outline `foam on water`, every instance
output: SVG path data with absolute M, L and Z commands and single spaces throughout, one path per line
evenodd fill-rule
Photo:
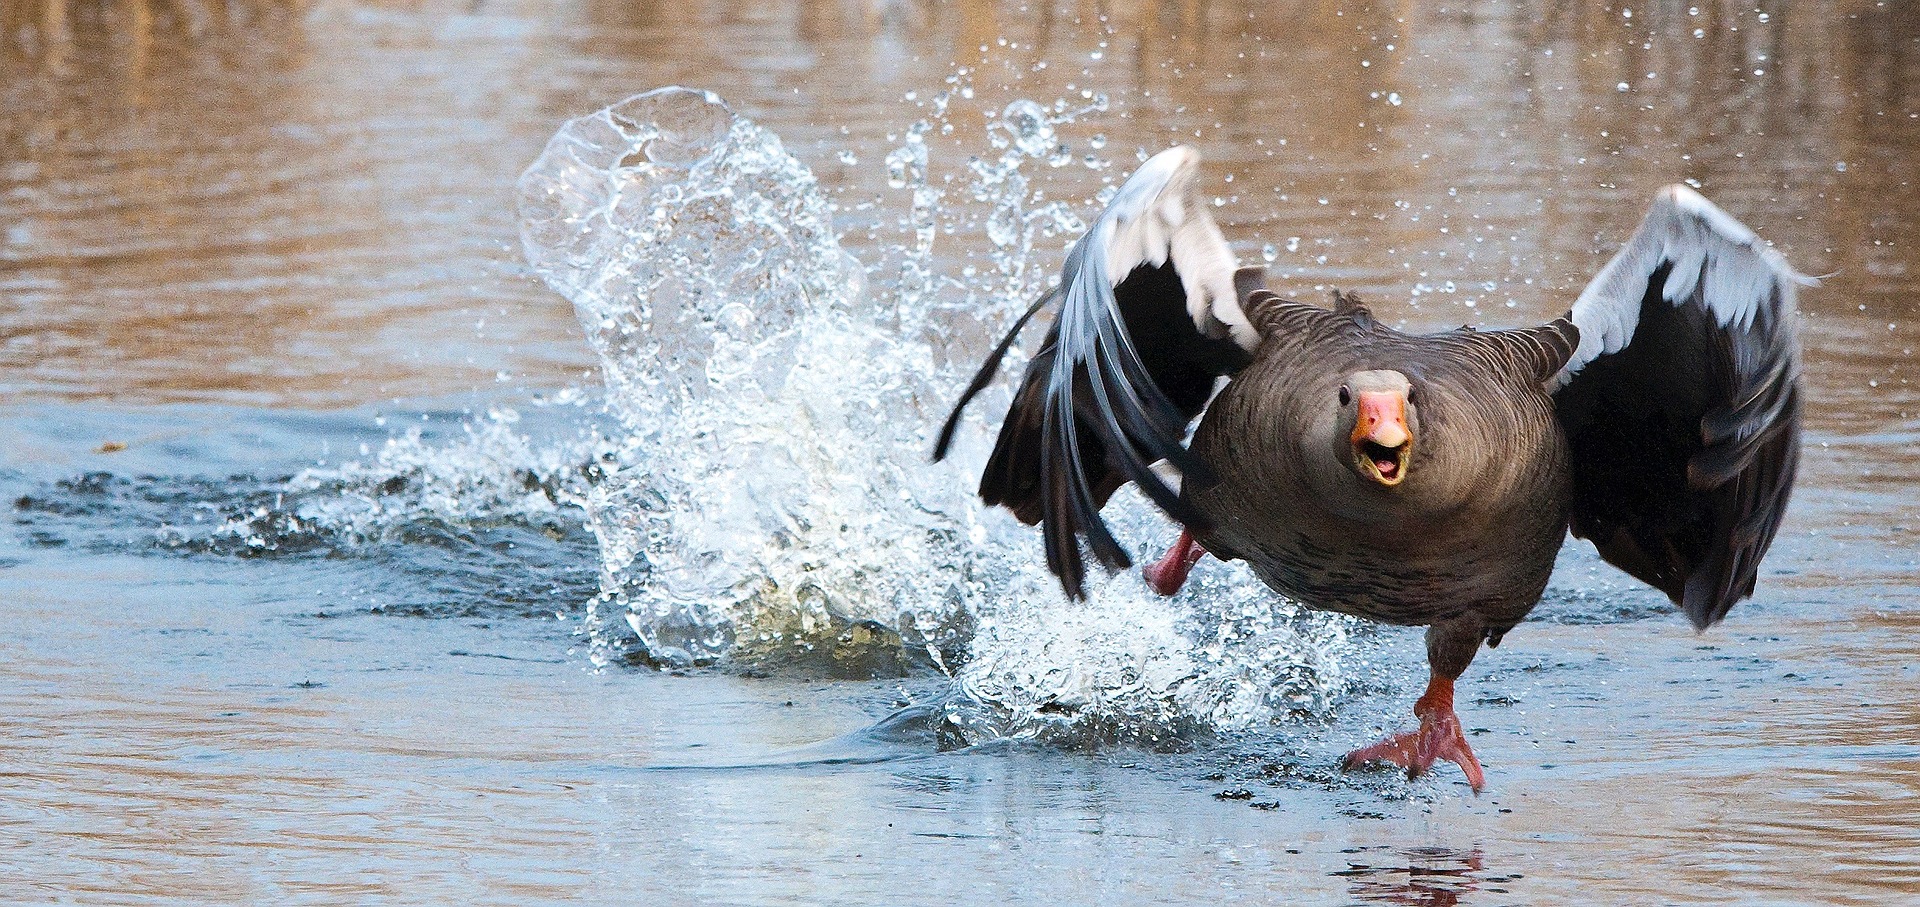
M 472 528 L 515 526 L 556 532 L 578 527 L 581 502 L 613 456 L 613 441 L 587 424 L 571 421 L 574 431 L 553 431 L 549 425 L 523 432 L 519 411 L 499 405 L 480 416 L 461 419 L 455 433 L 429 435 L 417 420 L 375 448 L 362 444 L 357 458 L 312 466 L 273 481 L 231 475 L 222 486 L 178 477 L 173 484 L 206 484 L 190 503 L 173 499 L 161 477 L 143 476 L 126 485 L 120 506 L 138 499 L 161 522 L 152 531 L 153 542 L 167 549 L 264 557 L 320 551 L 336 552 L 406 542 L 426 524 Z M 93 483 L 105 492 L 113 485 L 107 473 Z
M 481 417 L 463 420 L 457 438 L 429 441 L 417 423 L 390 437 L 379 450 L 335 466 L 317 466 L 302 470 L 284 484 L 289 500 L 281 504 L 289 525 L 320 529 L 347 543 L 380 542 L 404 526 L 428 518 L 458 525 L 510 521 L 531 524 L 570 518 L 598 473 L 598 464 L 612 457 L 611 441 L 587 430 L 570 437 L 532 437 L 518 429 L 521 414 L 509 407 L 495 407 Z M 271 543 L 252 522 L 260 513 L 230 520 L 214 532 L 256 547 Z

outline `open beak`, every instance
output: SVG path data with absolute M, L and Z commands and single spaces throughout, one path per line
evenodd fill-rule
M 1364 391 L 1355 395 L 1358 408 L 1355 427 L 1350 438 L 1357 464 L 1362 474 L 1389 488 L 1404 480 L 1410 454 L 1412 437 L 1405 418 L 1406 397 L 1402 394 L 1391 392 Z

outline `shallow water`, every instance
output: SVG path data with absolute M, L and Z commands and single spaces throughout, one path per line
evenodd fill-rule
M 270 902 L 997 903 L 1890 903 L 1920 891 L 1920 711 L 1916 711 L 1916 395 L 1920 21 L 1896 4 L 1669 5 L 1577 12 L 1530 2 L 1375 8 L 1332 3 L 1065 6 L 494 3 L 38 3 L 0 8 L 0 497 L 11 504 L 1 541 L 0 838 L 10 856 L 0 895 L 10 902 Z M 925 716 L 950 701 L 951 680 L 923 662 L 893 680 L 834 679 L 877 666 L 779 657 L 744 670 L 660 671 L 608 660 L 586 612 L 603 586 L 602 549 L 576 495 L 624 429 L 599 406 L 597 362 L 569 305 L 532 275 L 519 250 L 514 181 L 563 121 L 672 82 L 710 89 L 774 134 L 818 177 L 875 308 L 904 299 L 945 314 L 934 356 L 968 364 L 1069 238 L 1035 218 L 1031 252 L 990 240 L 1005 194 L 975 196 L 966 163 L 998 155 L 990 120 L 1021 98 L 1080 116 L 1053 126 L 1069 154 L 1024 163 L 1023 213 L 1060 199 L 1068 216 L 1148 150 L 1189 141 L 1207 157 L 1227 236 L 1291 294 L 1350 288 L 1413 327 L 1534 322 L 1563 310 L 1665 182 L 1689 178 L 1825 284 L 1803 294 L 1810 430 L 1801 488 L 1754 599 L 1705 636 L 1574 544 L 1539 612 L 1468 673 L 1461 707 L 1492 784 L 1476 799 L 1451 771 L 1417 782 L 1331 770 L 1339 753 L 1402 721 L 1422 671 L 1414 636 L 1305 625 L 1328 700 L 1158 737 L 987 740 Z M 917 258 L 913 188 L 890 186 L 887 160 L 924 117 L 933 232 Z M 990 680 L 1046 675 L 1037 651 L 1007 645 Z M 1202 573 L 1201 603 L 1229 601 L 1232 570 Z M 1032 538 L 991 524 L 994 547 L 1016 557 Z M 1122 643 L 1075 636 L 1094 665 Z

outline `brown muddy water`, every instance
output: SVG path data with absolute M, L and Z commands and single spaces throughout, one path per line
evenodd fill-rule
M 1920 322 L 1920 13 L 1900 2 L 1033 3 L 249 2 L 10 0 L 0 7 L 0 592 L 0 902 L 23 903 L 1215 904 L 1920 903 L 1920 398 L 1912 383 Z M 1063 152 L 1026 163 L 1026 203 L 1090 198 L 1148 152 L 1180 141 L 1202 151 L 1226 235 L 1292 295 L 1350 288 L 1414 327 L 1535 322 L 1564 310 L 1666 182 L 1691 181 L 1824 284 L 1803 294 L 1809 429 L 1801 486 L 1755 597 L 1704 636 L 1575 542 L 1540 613 L 1468 672 L 1461 709 L 1491 782 L 1476 798 L 1451 770 L 1417 781 L 1331 771 L 1337 754 L 1400 723 L 1422 673 L 1416 637 L 1354 626 L 1317 706 L 1137 737 L 1121 712 L 1064 735 L 957 733 L 924 715 L 952 697 L 951 663 L 863 681 L 812 660 L 662 671 L 611 656 L 586 615 L 603 582 L 601 542 L 565 488 L 606 436 L 595 358 L 570 305 L 530 272 L 520 250 L 514 183 L 563 121 L 669 83 L 715 91 L 814 171 L 875 300 L 908 293 L 899 263 L 925 221 L 954 363 L 972 361 L 999 320 L 961 307 L 1057 266 L 1065 236 L 1042 231 L 1030 251 L 990 241 L 993 193 L 967 191 L 970 157 L 993 158 L 996 116 L 1023 98 L 1056 113 Z M 934 213 L 922 221 L 886 162 L 925 117 Z M 996 529 L 1009 556 L 1039 556 L 1034 537 Z

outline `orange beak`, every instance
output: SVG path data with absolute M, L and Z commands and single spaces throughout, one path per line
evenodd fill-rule
M 1405 416 L 1406 398 L 1400 393 L 1372 391 L 1357 393 L 1356 400 L 1358 408 L 1355 427 L 1350 437 L 1358 465 L 1364 475 L 1390 487 L 1398 484 L 1404 479 L 1412 438 Z

